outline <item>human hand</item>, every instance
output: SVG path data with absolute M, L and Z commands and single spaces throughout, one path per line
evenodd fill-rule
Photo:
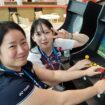
M 91 67 L 86 70 L 84 70 L 84 74 L 87 76 L 92 76 L 96 75 L 101 74 L 101 72 L 97 70 L 101 67 L 99 66 L 93 66 Z
M 84 59 L 85 60 L 81 60 L 76 63 L 73 67 L 75 70 L 79 70 L 87 67 L 90 67 L 91 61 L 90 60 Z
M 96 89 L 97 93 L 98 94 L 102 94 L 105 90 L 105 80 L 99 80 L 99 81 L 95 83 L 93 87 Z
M 55 33 L 57 34 L 52 37 L 55 38 L 59 38 L 68 39 L 69 37 L 70 32 L 69 34 L 69 32 L 63 29 L 57 31 L 57 30 L 52 29 L 54 33 Z

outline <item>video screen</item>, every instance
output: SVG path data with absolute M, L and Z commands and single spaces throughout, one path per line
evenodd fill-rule
M 97 52 L 101 57 L 105 58 L 105 34 L 102 39 L 98 49 Z
M 72 15 L 68 29 L 69 31 L 74 33 L 75 32 L 80 32 L 83 22 L 83 17 L 78 14 L 72 13 Z

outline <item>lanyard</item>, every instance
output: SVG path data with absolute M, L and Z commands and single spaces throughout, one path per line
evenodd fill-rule
M 45 87 L 45 84 L 42 82 L 41 81 L 37 82 L 33 76 L 30 75 L 33 73 L 30 73 L 26 70 L 23 69 L 22 72 L 18 73 L 14 70 L 9 69 L 4 66 L 1 64 L 0 65 L 0 71 L 4 71 L 8 73 L 9 74 L 11 74 L 17 76 L 22 77 L 22 75 L 20 75 L 20 73 L 27 76 L 36 86 L 40 88 L 44 88 L 44 87 L 47 88 L 47 86 Z M 40 83 L 39 84 L 39 82 L 40 82 Z
M 52 61 L 48 55 L 47 57 L 47 55 L 43 50 L 39 48 L 39 45 L 38 48 L 41 54 L 47 61 L 50 66 L 54 69 L 54 67 Z M 53 53 L 56 61 L 60 66 L 60 55 L 59 57 L 55 47 L 53 47 L 52 53 Z

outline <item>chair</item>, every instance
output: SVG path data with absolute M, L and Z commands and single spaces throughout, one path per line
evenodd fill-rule
M 19 19 L 17 15 L 15 14 L 17 13 L 13 13 L 11 17 L 13 22 L 14 22 L 18 24 L 19 23 Z
M 9 19 L 11 22 L 12 18 L 13 13 L 15 13 L 15 15 L 18 15 L 17 10 L 18 9 L 14 7 L 10 7 L 9 9 L 8 7 L 9 13 Z
M 28 18 L 24 18 L 19 15 L 16 14 L 18 13 L 13 13 L 11 17 L 13 22 L 17 23 L 17 24 L 30 25 L 30 22 Z
M 43 15 L 42 11 L 36 11 L 35 13 L 35 17 L 36 19 L 40 18 L 41 15 Z
M 40 17 L 43 13 L 42 12 L 42 8 L 34 8 L 35 17 L 36 19 L 40 18 Z
M 43 14 L 42 9 L 43 8 L 35 8 L 34 11 L 35 11 L 35 15 L 36 19 L 41 18 L 49 20 L 52 22 L 55 20 L 56 20 L 57 24 L 60 17 L 57 13 L 45 14 Z

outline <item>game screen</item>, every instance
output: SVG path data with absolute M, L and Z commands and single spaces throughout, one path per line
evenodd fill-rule
M 68 26 L 69 30 L 68 28 L 69 31 L 74 33 L 75 32 L 80 32 L 82 25 L 83 21 L 83 17 L 77 14 L 73 13 L 70 23 L 69 28 Z
M 105 58 L 105 34 L 103 38 L 97 51 L 98 54 L 104 58 Z

